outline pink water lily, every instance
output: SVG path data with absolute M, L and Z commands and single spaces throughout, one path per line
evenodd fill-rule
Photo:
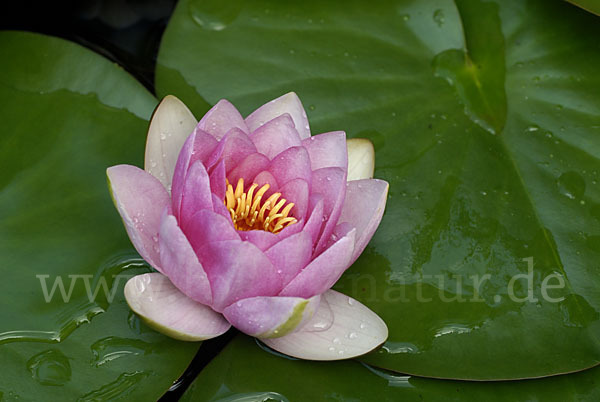
M 319 360 L 349 358 L 368 352 L 386 340 L 388 331 L 384 321 L 360 302 L 330 289 L 365 248 L 379 224 L 385 207 L 388 185 L 385 181 L 373 179 L 374 155 L 372 144 L 366 140 L 347 140 L 344 132 L 338 131 L 312 136 L 305 111 L 295 93 L 289 93 L 262 106 L 244 119 L 231 103 L 221 99 L 198 123 L 184 104 L 173 96 L 167 96 L 154 113 L 148 133 L 144 170 L 130 165 L 113 166 L 107 170 L 110 190 L 131 241 L 142 257 L 158 271 L 134 277 L 126 284 L 125 295 L 130 307 L 154 328 L 177 339 L 200 340 L 218 336 L 233 326 L 245 333 L 258 338 L 274 349 L 296 357 Z

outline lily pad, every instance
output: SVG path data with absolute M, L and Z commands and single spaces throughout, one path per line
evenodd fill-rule
M 575 400 L 582 401 L 596 401 L 600 396 L 598 384 L 600 377 L 600 367 L 580 373 L 541 379 L 503 382 L 473 382 L 419 378 L 378 369 L 356 361 L 349 361 L 326 363 L 293 360 L 268 352 L 253 339 L 240 335 L 231 342 L 200 374 L 180 400 L 191 402 L 209 401 L 250 402 L 275 401 L 279 402 L 328 400 L 343 401 L 426 401 L 430 402 L 507 401 L 535 401 L 558 402 Z
M 156 99 L 122 69 L 89 50 L 57 38 L 22 32 L 0 32 L 0 96 L 3 100 L 1 109 L 0 162 L 0 356 L 2 371 L 0 377 L 0 400 L 105 400 L 155 399 L 161 396 L 186 368 L 196 353 L 199 344 L 174 341 L 148 328 L 130 311 L 123 297 L 123 285 L 132 275 L 150 270 L 133 249 L 110 199 L 106 184 L 106 168 L 117 163 L 142 164 L 147 127 Z
M 181 0 L 178 5 L 161 43 L 156 78 L 157 93 L 180 96 L 198 117 L 221 98 L 228 98 L 246 114 L 265 101 L 292 90 L 297 92 L 306 107 L 314 133 L 345 129 L 350 137 L 367 137 L 375 144 L 376 176 L 391 183 L 386 215 L 371 245 L 335 287 L 359 300 L 383 317 L 391 332 L 386 344 L 363 361 L 383 368 L 422 376 L 469 379 L 512 379 L 544 376 L 587 369 L 600 363 L 600 242 L 600 93 L 598 44 L 600 26 L 596 17 L 565 2 L 460 0 L 360 2 L 322 2 L 233 1 L 221 8 L 216 0 Z

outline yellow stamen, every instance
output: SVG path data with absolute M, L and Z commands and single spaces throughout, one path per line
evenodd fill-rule
M 246 193 L 244 190 L 244 181 L 241 177 L 237 183 L 235 189 L 227 180 L 227 188 L 224 203 L 231 216 L 234 225 L 237 230 L 265 230 L 273 233 L 277 233 L 286 227 L 297 222 L 297 219 L 289 215 L 295 203 L 288 203 L 286 199 L 280 198 L 282 193 L 274 193 L 263 203 L 262 198 L 271 185 L 266 184 L 259 188 L 257 184 L 253 183 Z

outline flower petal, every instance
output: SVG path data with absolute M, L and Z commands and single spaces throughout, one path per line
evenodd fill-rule
M 207 132 L 219 140 L 228 132 L 233 128 L 237 128 L 247 134 L 249 133 L 247 125 L 237 109 L 228 100 L 221 100 L 207 112 L 198 124 L 198 128 Z
M 226 189 L 226 177 L 225 164 L 222 159 L 213 169 L 209 176 L 210 178 L 210 186 L 212 194 L 223 200 L 225 199 Z
M 298 220 L 304 219 L 307 212 L 309 201 L 309 185 L 304 179 L 294 179 L 281 186 L 278 191 L 282 194 L 282 198 L 286 199 L 288 203 L 293 203 L 295 204 L 291 212 L 291 214 Z
M 322 194 L 324 202 L 324 217 L 325 223 L 317 245 L 315 251 L 315 256 L 323 251 L 326 246 L 333 231 L 338 222 L 344 202 L 346 190 L 346 171 L 335 167 L 330 167 L 317 170 L 313 172 L 312 194 Z
M 353 254 L 356 230 L 354 228 L 307 265 L 289 284 L 287 284 L 279 294 L 281 296 L 291 296 L 307 298 L 324 292 L 334 285 L 346 269 L 350 266 L 350 262 Z
M 277 242 L 282 240 L 301 231 L 304 227 L 304 223 L 301 219 L 300 221 L 283 229 L 277 234 L 261 230 L 239 231 L 237 232 L 242 240 L 251 242 L 258 247 L 261 251 L 265 251 L 277 243 Z
M 309 155 L 305 148 L 300 146 L 289 148 L 279 154 L 273 158 L 267 170 L 271 172 L 276 179 L 280 186 L 292 180 L 299 178 L 304 180 L 310 185 L 312 176 L 311 163 Z
M 306 113 L 299 98 L 294 92 L 290 92 L 265 104 L 249 115 L 246 119 L 246 123 L 250 131 L 253 132 L 269 121 L 287 112 L 293 119 L 295 127 L 299 134 L 301 139 L 310 137 L 310 129 Z
M 347 140 L 348 164 L 348 181 L 364 179 L 372 179 L 374 172 L 375 154 L 372 142 L 367 139 L 359 138 L 355 138 Z
M 204 166 L 201 161 L 196 161 L 190 168 L 184 183 L 181 204 L 179 214 L 177 211 L 177 206 L 173 204 L 173 209 L 178 220 L 185 232 L 187 222 L 193 214 L 202 209 L 213 209 L 212 195 L 209 176 Z
M 127 302 L 132 310 L 142 318 L 149 326 L 166 335 L 179 340 L 190 341 L 198 341 L 212 338 L 223 334 L 230 328 L 230 324 L 220 315 L 207 306 L 193 301 L 178 290 L 164 275 L 157 273 L 147 273 L 132 278 L 126 283 L 124 291 Z
M 175 217 L 164 212 L 162 219 L 159 237 L 160 256 L 163 272 L 180 291 L 195 301 L 208 305 L 212 304 L 212 293 L 206 272 L 200 263 L 193 249 L 188 240 L 178 225 Z
M 310 261 L 312 253 L 312 240 L 309 233 L 303 231 L 286 238 L 280 241 L 265 251 L 265 254 L 271 261 L 276 268 L 282 279 L 282 286 L 287 285 Z
M 170 200 L 166 189 L 160 181 L 148 173 L 134 166 L 126 165 L 117 165 L 107 169 L 108 184 L 115 205 L 122 219 L 128 235 L 137 251 L 151 266 L 160 271 L 161 269 L 158 246 L 158 234 L 163 210 Z
M 256 296 L 274 296 L 281 287 L 281 279 L 275 268 L 268 258 L 253 243 L 234 240 L 211 242 L 203 245 L 196 250 L 200 261 L 207 272 L 213 294 L 213 308 L 221 313 L 225 307 L 241 299 Z
M 308 219 L 303 229 L 311 235 L 313 245 L 315 246 L 322 228 L 323 220 L 323 204 L 324 206 L 323 197 L 319 194 L 315 195 L 312 195 L 310 201 L 311 207 L 311 211 Z
M 218 144 L 216 140 L 208 134 L 196 128 L 193 133 L 188 138 L 184 144 L 178 157 L 172 183 L 172 205 L 176 215 L 178 218 L 181 205 L 182 198 L 183 196 L 184 186 L 189 169 L 195 162 L 199 160 L 204 164 L 214 151 Z
M 230 217 L 225 217 L 211 210 L 205 209 L 196 212 L 187 223 L 185 229 L 185 234 L 194 250 L 199 250 L 205 243 L 228 240 L 241 240 L 234 227 Z
M 348 156 L 346 142 L 346 134 L 342 131 L 334 131 L 336 132 L 323 133 L 303 140 L 302 144 L 309 153 L 311 162 L 311 170 L 315 170 L 327 167 L 339 167 L 346 171 L 348 164 Z
M 384 321 L 370 309 L 359 302 L 343 294 L 330 289 L 321 296 L 321 301 L 319 308 L 310 321 L 297 331 L 281 338 L 263 339 L 264 343 L 273 349 L 290 356 L 308 360 L 318 360 L 322 361 L 354 358 L 369 352 L 381 345 L 388 338 L 388 330 Z M 325 330 L 320 330 L 322 322 L 328 319 L 333 318 L 331 325 Z
M 261 172 L 267 169 L 268 165 L 270 164 L 270 160 L 264 155 L 260 153 L 254 153 L 249 155 L 232 170 L 228 173 L 227 177 L 234 187 L 240 178 L 244 179 L 245 188 L 247 188 L 251 185 L 254 178 Z
M 225 167 L 227 172 L 231 171 L 243 161 L 248 156 L 257 152 L 255 145 L 244 132 L 237 128 L 232 128 L 220 142 L 224 144 L 222 152 L 220 156 L 225 162 Z
M 264 194 L 262 199 L 265 200 L 274 193 L 278 191 L 279 187 L 278 181 L 276 179 L 269 171 L 263 171 L 256 175 L 252 181 L 252 182 L 257 184 L 259 188 L 266 184 L 269 184 L 269 188 Z
M 269 121 L 255 130 L 250 137 L 259 152 L 265 155 L 271 160 L 278 154 L 291 147 L 300 146 L 301 144 L 300 138 L 290 114 L 285 113 Z
M 179 153 L 181 150 L 185 141 L 195 128 L 197 121 L 186 105 L 173 95 L 167 95 L 160 103 L 154 112 L 152 116 L 148 132 L 145 153 L 145 170 L 156 178 L 170 191 L 172 179 Z
M 260 338 L 274 338 L 286 335 L 301 327 L 305 323 L 311 319 L 319 304 L 320 296 L 317 295 L 309 299 L 290 297 L 256 297 L 240 300 L 225 309 L 223 313 L 227 320 L 234 326 L 246 334 Z
M 370 179 L 358 180 L 347 182 L 346 198 L 338 223 L 347 222 L 357 229 L 356 243 L 351 263 L 355 261 L 362 252 L 372 237 L 378 226 L 382 218 L 386 203 L 389 184 L 382 180 Z

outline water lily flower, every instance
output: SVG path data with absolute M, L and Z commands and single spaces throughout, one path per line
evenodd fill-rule
M 130 165 L 112 166 L 107 171 L 110 190 L 131 241 L 139 253 L 156 271 L 131 278 L 125 286 L 125 298 L 132 309 L 154 328 L 174 338 L 185 340 L 201 340 L 219 336 L 232 326 L 283 353 L 304 359 L 329 360 L 349 358 L 366 353 L 386 341 L 388 330 L 382 319 L 356 300 L 330 289 L 362 252 L 380 223 L 386 202 L 388 185 L 385 181 L 373 179 L 374 149 L 368 140 L 347 140 L 344 132 L 338 131 L 312 136 L 306 114 L 296 93 L 289 93 L 263 105 L 244 119 L 230 102 L 221 99 L 198 123 L 186 106 L 174 96 L 168 96 L 160 103 L 151 120 L 147 140 L 144 170 Z

